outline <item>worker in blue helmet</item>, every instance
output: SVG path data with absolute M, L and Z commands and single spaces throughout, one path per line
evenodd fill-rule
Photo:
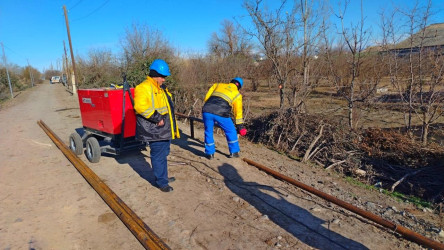
M 239 133 L 242 137 L 246 135 L 247 131 L 243 124 L 244 123 L 242 111 L 242 96 L 239 91 L 243 86 L 243 79 L 239 77 L 235 77 L 228 83 L 215 83 L 208 91 L 204 100 L 205 103 L 202 109 L 203 118 L 205 130 L 205 152 L 208 159 L 214 159 L 215 145 L 213 134 L 214 123 L 216 123 L 224 130 L 228 146 L 230 158 L 239 157 L 239 152 L 240 150 L 237 133 Z M 231 117 L 232 115 L 234 119 L 234 124 Z
M 174 113 L 174 107 L 171 94 L 164 83 L 167 76 L 170 76 L 170 71 L 167 63 L 161 59 L 156 59 L 151 64 L 149 70 L 149 75 L 143 82 L 136 86 L 134 93 L 134 108 L 136 112 L 136 138 L 147 143 L 150 148 L 150 157 L 156 183 L 162 192 L 170 192 L 174 189 L 168 184 L 176 179 L 173 177 L 168 177 L 167 160 L 170 150 L 171 139 L 179 138 L 179 131 Z

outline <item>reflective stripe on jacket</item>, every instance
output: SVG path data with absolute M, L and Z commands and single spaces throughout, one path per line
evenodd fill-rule
M 179 138 L 179 132 L 175 118 L 172 115 L 172 111 L 173 107 L 170 106 L 167 95 L 171 98 L 171 94 L 166 88 L 164 89 L 160 88 L 155 80 L 148 76 L 143 82 L 136 86 L 134 93 L 134 108 L 137 115 L 137 133 L 138 139 L 145 141 L 150 141 L 165 140 Z M 164 118 L 165 125 L 161 127 L 157 126 L 157 120 L 160 120 Z
M 203 112 L 211 113 L 225 117 L 229 117 L 231 113 L 234 115 L 235 123 L 236 125 L 243 124 L 242 103 L 242 96 L 238 90 L 237 86 L 233 83 L 215 83 L 208 91 L 204 100 L 205 102 L 203 109 Z

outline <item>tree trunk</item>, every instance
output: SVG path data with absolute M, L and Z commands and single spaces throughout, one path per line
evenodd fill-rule
M 279 88 L 280 103 L 280 109 L 283 109 L 284 107 L 284 100 L 285 102 L 284 97 L 284 93 L 282 85 L 279 86 L 280 90 Z
M 422 135 L 421 139 L 423 146 L 427 146 L 428 142 L 428 137 L 429 123 L 428 123 L 424 121 L 423 123 L 422 130 Z M 426 118 L 425 115 L 426 116 L 424 113 L 424 119 Z
M 252 88 L 255 93 L 257 91 L 259 86 L 259 82 L 256 78 L 252 78 Z
M 348 109 L 348 116 L 349 126 L 352 130 L 353 126 L 353 102 L 349 102 Z
M 292 96 L 291 107 L 296 107 L 297 99 L 297 91 L 295 86 L 292 90 Z

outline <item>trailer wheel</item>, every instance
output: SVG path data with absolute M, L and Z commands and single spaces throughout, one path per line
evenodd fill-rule
M 82 139 L 78 133 L 75 132 L 71 134 L 69 138 L 69 145 L 71 150 L 77 155 L 81 155 L 83 151 L 83 143 Z
M 99 162 L 101 155 L 101 151 L 100 146 L 98 140 L 94 137 L 89 137 L 86 142 L 86 156 L 88 160 L 92 163 L 96 163 Z

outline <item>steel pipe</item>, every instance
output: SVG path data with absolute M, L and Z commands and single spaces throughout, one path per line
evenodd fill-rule
M 51 129 L 41 120 L 37 122 L 37 123 L 63 153 L 85 179 L 95 190 L 113 211 L 138 240 L 145 249 L 170 249 L 126 204 L 77 156 L 73 153 Z
M 246 158 L 242 158 L 245 162 L 277 178 L 287 182 L 296 186 L 317 196 L 333 203 L 350 211 L 370 220 L 402 235 L 407 239 L 408 239 L 424 246 L 435 249 L 444 249 L 444 244 L 430 239 L 409 229 L 402 226 L 396 224 L 370 212 L 366 211 L 346 202 L 343 201 L 333 196 L 313 188 L 301 182 L 297 181 L 278 172 L 273 170 L 253 161 Z

